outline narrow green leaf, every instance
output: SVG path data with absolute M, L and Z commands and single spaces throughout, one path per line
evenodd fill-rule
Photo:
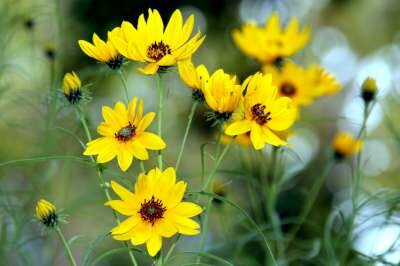
M 85 164 L 94 165 L 94 163 L 85 158 L 84 158 L 76 156 L 53 155 L 51 156 L 45 156 L 30 158 L 12 160 L 1 163 L 0 162 L 0 167 L 17 164 L 28 163 L 36 163 L 54 160 L 65 161 L 73 161 Z
M 141 250 L 133 247 L 119 247 L 121 248 L 117 248 L 109 250 L 105 252 L 96 258 L 91 265 L 96 265 L 101 261 L 106 258 L 112 255 L 125 252 L 133 251 L 142 252 Z
M 98 236 L 95 240 L 91 242 L 85 253 L 83 257 L 82 266 L 87 266 L 89 265 L 90 257 L 99 244 L 105 240 L 108 235 L 109 237 L 110 233 L 108 229 L 106 232 Z

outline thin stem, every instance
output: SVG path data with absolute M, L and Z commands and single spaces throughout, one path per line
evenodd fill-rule
M 128 105 L 129 102 L 129 95 L 128 91 L 127 82 L 125 77 L 123 73 L 121 68 L 118 70 L 119 76 L 123 84 L 125 95 L 126 101 Z
M 55 229 L 59 236 L 64 246 L 65 252 L 69 260 L 71 266 L 77 266 L 76 262 L 73 255 L 69 245 L 64 236 L 59 226 L 58 225 Z
M 162 127 L 163 111 L 164 91 L 162 80 L 162 74 L 160 74 L 158 75 L 157 84 L 159 94 L 158 109 L 158 115 L 157 113 L 158 119 L 158 134 L 161 139 L 162 137 Z M 158 161 L 158 165 L 161 171 L 162 171 L 163 165 L 162 151 L 160 150 L 158 153 L 157 159 Z
M 335 161 L 331 160 L 325 167 L 321 174 L 317 179 L 311 189 L 309 193 L 309 196 L 306 203 L 304 208 L 302 210 L 299 217 L 299 222 L 295 224 L 291 231 L 289 233 L 287 239 L 286 247 L 289 247 L 290 244 L 305 221 L 311 210 L 315 202 L 326 177 L 334 165 Z
M 177 159 L 175 167 L 175 171 L 178 172 L 178 169 L 180 165 L 181 160 L 186 143 L 189 132 L 192 122 L 196 109 L 198 105 L 198 101 L 193 101 L 193 102 L 190 113 L 189 112 L 188 120 L 185 131 L 183 139 L 181 145 L 179 153 Z
M 173 243 L 170 248 L 166 256 L 165 255 L 165 260 L 163 260 L 167 263 L 174 250 L 175 249 L 177 244 L 179 240 L 181 235 L 178 235 Z
M 103 190 L 104 193 L 107 200 L 108 201 L 112 200 L 112 199 L 109 192 L 109 187 L 104 178 L 102 169 L 101 164 L 96 164 L 96 169 L 100 185 L 100 186 Z M 92 137 L 83 112 L 79 106 L 77 106 L 76 110 L 80 121 L 84 129 L 88 141 L 92 141 Z M 129 251 L 128 253 L 132 262 L 133 266 L 138 266 L 138 265 L 134 256 L 133 251 Z M 118 224 L 120 223 L 120 219 L 119 219 L 118 215 L 114 209 L 112 209 L 112 212 L 116 222 Z M 126 247 L 129 247 L 129 244 L 127 242 L 123 242 Z M 96 163 L 95 159 L 91 156 L 90 155 L 91 160 L 95 163 Z
M 144 163 L 143 161 L 140 161 L 140 168 L 143 174 L 144 173 L 146 172 L 145 168 Z
M 201 239 L 200 240 L 199 252 L 203 252 L 204 250 L 206 237 L 206 233 L 208 229 L 209 219 L 209 217 L 212 205 L 212 199 L 211 197 L 208 201 L 206 209 L 206 211 L 202 225 Z M 197 264 L 200 263 L 201 259 L 200 255 L 199 257 L 198 255 L 196 261 Z

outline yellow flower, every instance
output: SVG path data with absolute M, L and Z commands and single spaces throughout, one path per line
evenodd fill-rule
M 311 85 L 309 85 L 313 88 L 312 91 L 314 91 L 315 97 L 325 96 L 329 96 L 334 94 L 341 90 L 341 85 L 332 74 L 327 71 L 321 67 L 317 65 L 312 65 L 306 69 L 306 71 L 310 79 Z
M 88 56 L 100 62 L 108 65 L 112 69 L 117 69 L 121 67 L 123 59 L 109 39 L 106 42 L 100 39 L 96 33 L 94 33 L 92 38 L 93 44 L 88 42 L 84 40 L 79 40 L 78 43 L 83 52 Z M 121 32 L 119 28 L 115 28 L 112 32 L 109 32 L 109 36 L 112 35 L 116 35 Z
M 202 90 L 203 85 L 209 78 L 209 73 L 206 67 L 202 64 L 195 68 L 193 64 L 189 58 L 189 60 L 179 61 L 178 64 L 178 69 L 180 77 L 185 84 L 193 90 L 192 95 L 192 99 L 200 102 L 204 102 L 204 94 Z
M 225 121 L 229 119 L 236 108 L 238 108 L 243 98 L 242 93 L 243 89 L 237 82 L 236 76 L 232 76 L 223 72 L 222 68 L 213 73 L 206 83 L 205 81 L 203 87 L 203 91 L 207 105 L 214 111 L 216 120 L 220 120 Z
M 56 212 L 56 208 L 53 204 L 48 201 L 44 199 L 41 199 L 37 202 L 36 207 L 36 216 L 39 221 L 43 224 L 48 227 L 53 227 L 57 225 L 58 221 L 58 217 Z
M 137 105 L 137 98 L 135 97 L 129 102 L 128 109 L 123 102 L 117 102 L 114 109 L 104 105 L 102 109 L 102 114 L 105 121 L 98 126 L 97 131 L 102 137 L 89 142 L 83 155 L 98 155 L 97 160 L 98 163 L 104 163 L 110 161 L 116 156 L 121 170 L 126 171 L 132 163 L 133 157 L 146 161 L 149 157 L 147 149 L 154 150 L 159 150 L 163 149 L 167 146 L 160 137 L 152 133 L 145 131 L 155 117 L 155 113 L 151 112 L 143 115 L 143 102 L 141 99 Z
M 310 29 L 306 27 L 299 31 L 299 22 L 297 18 L 292 18 L 285 29 L 281 29 L 279 16 L 278 13 L 273 13 L 271 17 L 266 22 L 264 27 L 259 27 L 253 23 L 248 23 L 242 26 L 242 30 L 233 30 L 233 38 L 237 46 L 247 55 L 256 59 L 262 63 L 273 63 L 285 57 L 290 57 L 305 46 L 309 40 L 310 36 Z
M 169 238 L 178 233 L 186 235 L 195 235 L 199 233 L 199 224 L 189 218 L 196 216 L 202 212 L 202 208 L 194 203 L 188 202 L 182 202 L 187 185 L 183 180 L 176 183 L 176 174 L 174 169 L 170 167 L 162 172 L 157 168 L 151 170 L 146 174 L 144 173 L 140 174 L 134 188 L 134 192 L 131 192 L 112 180 L 111 185 L 114 191 L 121 199 L 108 201 L 104 205 L 109 206 L 118 212 L 129 217 L 111 230 L 112 235 L 114 239 L 122 241 L 130 240 L 133 245 L 138 245 L 146 243 L 147 251 L 151 256 L 155 256 L 160 250 L 162 246 L 162 237 Z
M 366 103 L 368 103 L 375 99 L 375 98 L 377 91 L 377 85 L 375 79 L 371 78 L 372 77 L 367 77 L 363 82 L 361 90 L 362 90 L 361 95 L 363 99 Z
M 272 79 L 273 85 L 278 88 L 278 95 L 288 97 L 292 99 L 294 104 L 298 106 L 310 105 L 313 102 L 315 94 L 316 87 L 312 87 L 311 81 L 305 70 L 301 67 L 292 62 L 288 61 L 290 62 L 285 62 L 281 69 L 278 69 L 272 65 L 268 65 L 263 67 L 263 72 L 266 74 L 272 74 Z
M 70 72 L 72 73 L 67 73 L 64 75 L 63 84 L 63 90 L 64 94 L 68 101 L 72 104 L 78 103 L 80 100 L 82 96 L 81 87 L 81 81 L 74 71 Z
M 243 107 L 244 114 L 241 120 L 234 121 L 226 128 L 225 133 L 231 136 L 239 135 L 250 132 L 250 139 L 255 149 L 262 149 L 266 144 L 270 144 L 276 146 L 286 145 L 287 143 L 278 136 L 276 132 L 284 131 L 291 127 L 297 116 L 297 109 L 295 108 L 291 99 L 287 97 L 278 97 L 277 88 L 272 85 L 272 79 L 271 75 L 264 75 L 260 73 L 256 74 L 247 78 L 243 85 L 246 89 L 246 94 L 244 98 Z
M 230 136 L 224 133 L 223 133 L 221 137 L 221 141 L 223 144 L 227 144 L 231 142 L 231 141 L 235 141 L 238 144 L 244 147 L 250 147 L 252 144 L 250 138 L 250 132 L 246 132 L 246 133 L 235 136 Z
M 345 132 L 341 132 L 334 136 L 332 145 L 335 153 L 335 158 L 339 160 L 356 154 L 361 150 L 362 146 L 363 145 L 361 140 L 355 138 L 350 134 Z
M 122 23 L 121 28 L 123 35 L 121 38 L 115 35 L 110 35 L 111 40 L 122 55 L 131 60 L 147 63 L 145 67 L 137 69 L 143 73 L 149 75 L 155 74 L 160 67 L 168 67 L 174 65 L 180 61 L 189 59 L 195 51 L 199 48 L 205 37 L 199 31 L 193 38 L 189 39 L 193 29 L 194 21 L 194 16 L 191 14 L 184 24 L 180 10 L 175 10 L 165 28 L 161 16 L 157 10 L 149 9 L 147 22 L 142 13 L 139 18 L 137 28 L 128 22 Z

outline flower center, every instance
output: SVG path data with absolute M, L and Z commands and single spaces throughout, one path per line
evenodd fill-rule
M 169 46 L 170 45 L 164 44 L 161 40 L 159 43 L 155 42 L 150 45 L 147 50 L 147 56 L 152 59 L 156 61 L 158 61 L 168 54 L 171 54 L 171 50 Z
M 290 97 L 294 96 L 296 93 L 296 88 L 293 84 L 286 82 L 280 86 L 280 93 L 285 96 Z
M 116 134 L 115 132 L 115 137 L 120 141 L 125 141 L 123 142 L 130 140 L 135 134 L 136 127 L 130 123 L 129 124 L 129 125 L 120 129 Z
M 257 103 L 251 107 L 251 111 L 253 119 L 260 125 L 263 125 L 267 123 L 271 118 L 270 116 L 271 112 L 264 113 L 266 106 L 259 103 Z
M 150 200 L 144 200 L 144 203 L 141 204 L 141 209 L 140 207 L 139 214 L 141 215 L 142 219 L 146 221 L 151 223 L 153 225 L 159 219 L 163 218 L 163 215 L 166 210 L 161 201 L 161 200 L 157 199 L 152 196 Z

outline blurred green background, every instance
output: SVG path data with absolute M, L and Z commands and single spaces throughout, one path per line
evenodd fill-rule
M 72 247 L 79 259 L 90 241 L 113 226 L 113 218 L 109 209 L 103 206 L 104 198 L 92 166 L 74 161 L 55 160 L 39 162 L 5 163 L 13 160 L 51 155 L 81 156 L 82 147 L 74 135 L 84 139 L 84 134 L 73 110 L 65 104 L 59 104 L 54 121 L 49 127 L 48 105 L 51 88 L 60 88 L 63 74 L 74 69 L 89 88 L 93 98 L 85 107 L 93 134 L 98 123 L 102 120 L 100 110 L 102 105 L 112 105 L 123 97 L 122 84 L 115 73 L 84 55 L 76 42 L 80 39 L 90 40 L 93 32 L 105 39 L 107 31 L 127 20 L 136 25 L 138 16 L 149 8 L 158 8 L 165 22 L 176 8 L 180 8 L 185 17 L 195 14 L 196 26 L 208 36 L 192 60 L 197 64 L 203 63 L 212 71 L 222 67 L 226 72 L 237 74 L 241 80 L 261 67 L 254 61 L 245 57 L 235 46 L 231 37 L 231 31 L 250 19 L 263 24 L 273 10 L 278 10 L 283 22 L 294 16 L 313 28 L 312 42 L 293 59 L 304 67 L 314 62 L 319 63 L 333 73 L 342 84 L 343 90 L 337 95 L 325 98 L 302 110 L 302 118 L 296 125 L 291 147 L 296 156 L 286 155 L 285 168 L 290 179 L 278 202 L 278 210 L 282 218 L 290 217 L 298 213 L 302 199 L 324 161 L 333 135 L 339 129 L 357 133 L 362 117 L 362 104 L 358 90 L 364 78 L 370 75 L 376 78 L 379 88 L 379 103 L 374 110 L 367 125 L 369 136 L 365 145 L 362 170 L 366 177 L 365 193 L 372 192 L 382 187 L 396 189 L 400 188 L 397 131 L 400 71 L 400 2 L 396 0 L 296 0 L 149 1 L 67 0 L 1 0 L 0 5 L 0 242 L 1 265 L 66 265 L 62 247 L 54 235 L 42 234 L 40 226 L 34 221 L 34 205 L 39 198 L 43 197 L 52 201 L 69 216 L 65 231 L 68 237 L 79 235 Z M 207 236 L 206 249 L 231 261 L 236 265 L 256 265 L 262 256 L 245 237 L 240 214 L 222 203 L 213 208 L 210 230 Z M 165 108 L 166 165 L 174 165 L 190 107 L 191 93 L 180 80 L 176 70 L 166 75 L 167 98 Z M 216 132 L 204 121 L 204 110 L 198 110 L 187 147 L 179 176 L 189 181 L 189 191 L 200 190 L 200 145 L 214 138 Z M 334 208 L 348 204 L 350 165 L 343 163 L 335 166 L 311 215 L 318 226 Z M 241 154 L 247 154 L 236 146 L 225 162 L 217 177 L 224 185 L 229 199 L 248 209 L 248 194 L 244 187 L 245 176 L 233 172 L 241 173 Z M 396 241 L 400 230 L 395 224 L 369 228 L 354 242 L 354 249 L 370 255 L 379 254 Z M 135 71 L 136 64 L 130 63 L 126 68 L 130 95 L 144 98 L 146 111 L 156 111 L 157 95 L 155 78 L 141 75 Z M 126 265 L 128 257 L 124 254 L 108 257 L 100 265 Z M 184 250 L 196 250 L 198 237 L 183 237 L 180 248 Z M 113 161 L 106 176 L 112 178 L 114 173 L 130 178 L 137 172 L 137 164 L 126 174 L 121 174 Z M 97 252 L 119 246 L 118 242 L 108 239 Z M 400 251 L 386 258 L 396 265 L 400 260 Z M 312 230 L 303 230 L 299 236 L 314 240 Z M 150 261 L 143 256 L 143 265 L 151 265 Z M 379 207 L 373 206 L 366 211 L 373 212 Z M 146 162 L 149 169 L 155 160 Z M 317 263 L 294 265 L 322 265 Z M 377 224 L 382 224 L 378 217 Z

